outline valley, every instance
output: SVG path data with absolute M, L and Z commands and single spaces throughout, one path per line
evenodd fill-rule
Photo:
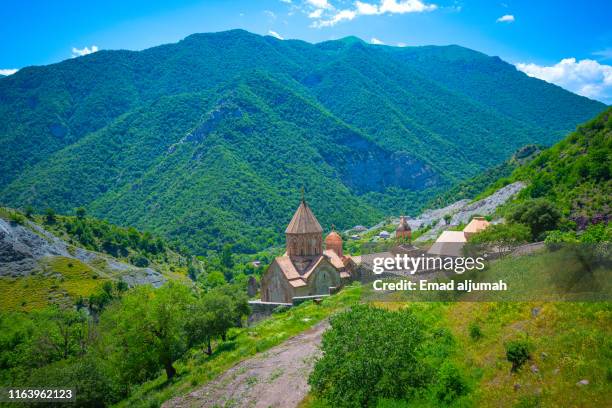
M 74 387 L 78 407 L 208 407 L 351 408 L 612 406 L 611 210 L 612 202 L 612 107 L 527 75 L 500 58 L 459 46 L 385 46 L 350 36 L 313 43 L 233 30 L 189 35 L 182 40 L 137 51 L 103 49 L 50 65 L 26 67 L 0 79 L 0 387 Z M 399 290 L 400 266 L 380 278 L 382 291 L 372 286 L 371 256 L 401 254 L 427 259 L 486 257 L 483 268 L 458 270 L 424 266 L 406 280 L 426 279 L 429 286 L 418 295 Z M 494 291 L 443 291 L 451 278 L 476 288 L 500 282 Z

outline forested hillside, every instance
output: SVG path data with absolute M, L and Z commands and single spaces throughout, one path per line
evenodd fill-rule
M 609 222 L 612 204 L 611 192 L 612 188 L 611 176 L 612 172 L 612 108 L 609 108 L 595 118 L 579 126 L 577 130 L 552 147 L 543 151 L 530 162 L 519 167 L 508 177 L 500 179 L 491 185 L 483 195 L 509 183 L 520 180 L 528 183 L 528 187 L 521 191 L 515 201 L 502 210 L 511 216 L 522 208 L 534 208 L 534 203 L 546 202 L 557 210 L 561 217 L 558 226 L 563 231 L 582 230 L 593 224 L 605 225 Z
M 14 207 L 34 206 L 39 212 L 50 206 L 63 213 L 84 205 L 93 215 L 121 224 L 145 228 L 172 239 L 178 238 L 198 254 L 232 242 L 238 251 L 253 251 L 278 242 L 304 185 L 315 213 L 326 228 L 333 222 L 341 228 L 376 221 L 386 214 L 415 211 L 443 189 L 501 163 L 519 147 L 532 143 L 551 145 L 578 124 L 600 112 L 604 105 L 527 76 L 499 59 L 457 46 L 396 48 L 369 45 L 353 37 L 313 45 L 300 41 L 283 41 L 236 30 L 220 33 L 191 35 L 182 41 L 141 51 L 103 51 L 48 66 L 27 68 L 0 80 L 0 144 L 4 155 L 0 164 L 0 203 Z

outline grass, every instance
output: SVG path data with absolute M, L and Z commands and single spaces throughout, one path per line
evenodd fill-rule
M 259 352 L 263 352 L 310 328 L 337 311 L 358 303 L 360 299 L 361 290 L 359 286 L 349 286 L 336 295 L 325 299 L 319 306 L 310 301 L 281 313 L 275 314 L 251 327 L 234 329 L 230 333 L 227 341 L 216 345 L 212 356 L 205 355 L 204 350 L 194 350 L 176 364 L 177 376 L 169 383 L 161 372 L 158 378 L 135 388 L 129 398 L 116 405 L 120 407 L 145 407 L 158 406 L 175 396 L 185 395 L 192 390 L 213 379 L 239 362 L 254 355 Z
M 76 259 L 61 257 L 49 257 L 41 260 L 40 269 L 36 274 L 25 277 L 16 278 L 4 277 L 0 278 L 0 292 L 2 296 L 0 300 L 0 311 L 29 311 L 42 308 L 50 304 L 72 305 L 79 296 L 87 297 L 100 289 L 106 278 L 99 276 L 97 272 L 88 265 Z
M 591 406 L 595 407 L 612 406 L 612 305 L 608 302 L 554 302 L 537 300 L 551 271 L 564 267 L 571 270 L 571 263 L 564 253 L 540 253 L 535 255 L 503 259 L 492 264 L 486 272 L 486 281 L 502 278 L 528 292 L 527 297 L 534 301 L 512 302 L 482 302 L 470 301 L 448 302 L 375 302 L 376 306 L 391 309 L 410 307 L 428 327 L 449 329 L 455 340 L 454 350 L 449 359 L 460 369 L 467 380 L 471 391 L 469 395 L 456 402 L 454 406 L 495 407 L 582 407 Z M 517 339 L 527 339 L 531 347 L 531 359 L 515 373 L 511 372 L 511 364 L 506 358 L 505 343 Z M 300 404 L 300 408 L 320 408 L 324 405 L 311 394 Z M 532 280 L 524 279 L 535 271 L 542 272 Z M 580 380 L 588 380 L 589 385 L 577 385 Z M 478 327 L 478 335 L 474 335 L 474 327 Z

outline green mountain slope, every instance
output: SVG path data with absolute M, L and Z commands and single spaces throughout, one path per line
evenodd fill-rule
M 372 222 L 391 212 L 414 212 L 436 193 L 503 161 L 516 149 L 529 143 L 552 144 L 582 121 L 602 110 L 605 106 L 525 75 L 501 60 L 459 46 L 400 48 L 371 46 L 355 38 L 311 44 L 300 41 L 282 41 L 237 30 L 219 33 L 191 35 L 182 41 L 141 51 L 104 51 L 49 66 L 25 68 L 0 82 L 0 146 L 5 154 L 0 162 L 0 202 L 12 206 L 52 207 L 62 212 L 85 205 L 94 215 L 180 239 L 198 252 L 229 242 L 248 252 L 276 242 L 293 209 L 301 186 L 305 186 L 313 208 L 324 225 L 347 226 Z
M 515 200 L 500 210 L 504 213 L 509 213 L 518 205 L 535 200 L 543 199 L 557 207 L 565 219 L 574 223 L 579 231 L 591 224 L 609 223 L 612 205 L 611 193 L 612 189 L 612 108 L 609 108 L 593 119 L 577 127 L 576 131 L 570 134 L 564 139 L 550 148 L 543 151 L 530 161 L 515 168 L 512 173 L 488 185 L 480 195 L 485 196 L 505 185 L 517 181 L 527 182 L 527 187 L 518 194 Z M 574 224 L 560 225 L 563 230 L 573 229 Z

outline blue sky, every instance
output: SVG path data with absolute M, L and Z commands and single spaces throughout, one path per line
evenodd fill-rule
M 294 38 L 315 42 L 355 35 L 369 42 L 397 46 L 458 44 L 493 55 L 497 55 L 529 74 L 558 84 L 573 91 L 612 104 L 612 1 L 526 1 L 396 0 L 261 0 L 208 1 L 184 0 L 164 1 L 144 0 L 68 1 L 25 1 L 3 3 L 0 10 L 0 73 L 9 73 L 24 66 L 48 64 L 101 49 L 127 49 L 138 50 L 165 43 L 177 41 L 192 33 L 242 28 L 258 34 L 271 35 L 286 39 Z

